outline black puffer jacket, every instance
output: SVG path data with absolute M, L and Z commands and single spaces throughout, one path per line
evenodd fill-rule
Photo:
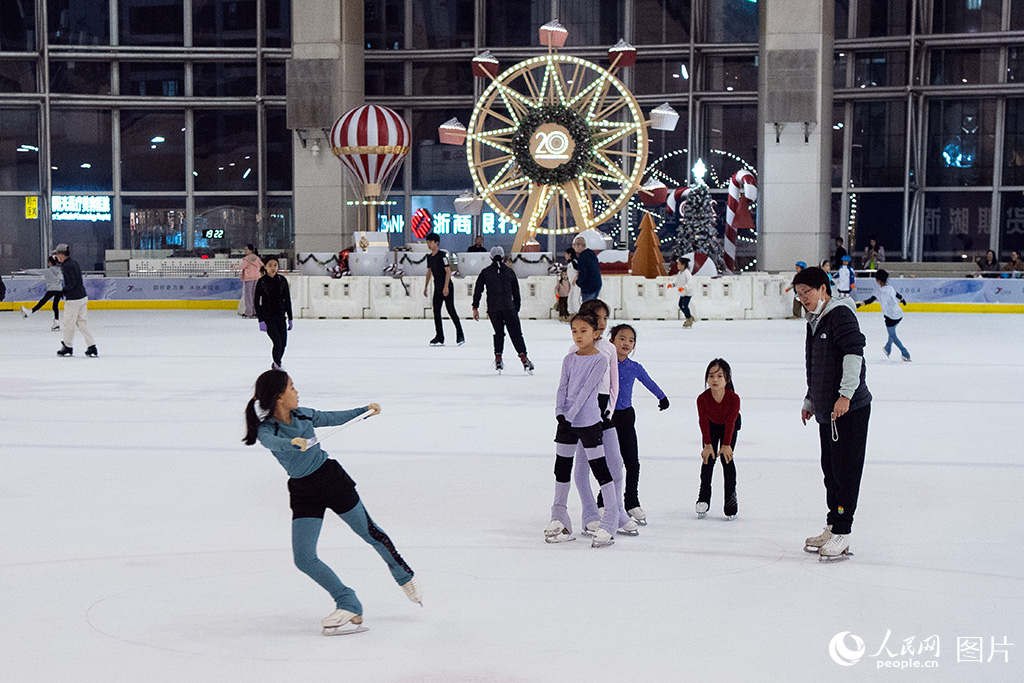
M 829 423 L 833 407 L 838 398 L 843 372 L 843 358 L 850 355 L 860 357 L 859 382 L 850 400 L 850 411 L 869 405 L 871 396 L 866 384 L 866 366 L 863 360 L 865 337 L 860 331 L 852 298 L 839 299 L 833 298 L 828 303 L 820 316 L 808 322 L 805 346 L 806 360 L 807 398 L 810 402 L 817 422 L 821 424 Z
M 507 265 L 496 261 L 482 270 L 476 281 L 472 307 L 475 309 L 479 308 L 483 290 L 486 286 L 487 294 L 487 312 L 510 310 L 518 312 L 521 304 L 520 292 L 516 273 Z
M 284 276 L 277 274 L 272 278 L 267 275 L 262 276 L 257 282 L 254 295 L 255 310 L 259 321 L 263 322 L 269 319 L 279 319 L 285 317 L 292 319 L 292 312 L 290 296 L 290 291 L 287 280 Z

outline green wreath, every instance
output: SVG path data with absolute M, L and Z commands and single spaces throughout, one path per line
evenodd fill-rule
M 524 174 L 536 183 L 543 185 L 560 185 L 578 178 L 588 168 L 593 142 L 589 127 L 581 116 L 570 108 L 563 105 L 545 105 L 531 111 L 520 123 L 518 129 L 512 136 L 512 151 L 517 163 Z M 575 144 L 574 153 L 568 161 L 554 168 L 549 169 L 538 164 L 531 156 L 529 146 L 533 135 L 537 128 L 545 123 L 555 123 L 567 129 Z

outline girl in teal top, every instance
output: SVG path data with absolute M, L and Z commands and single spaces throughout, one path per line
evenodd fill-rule
M 336 610 L 322 621 L 325 636 L 365 631 L 362 606 L 352 589 L 344 585 L 333 571 L 317 557 L 317 544 L 326 508 L 332 510 L 379 553 L 410 600 L 421 604 L 421 595 L 410 568 L 401 557 L 385 532 L 375 525 L 362 504 L 356 491 L 356 484 L 338 462 L 329 458 L 316 441 L 314 428 L 343 424 L 369 410 L 375 415 L 381 412 L 377 403 L 345 411 L 322 412 L 298 406 L 298 395 L 289 376 L 282 370 L 269 370 L 257 378 L 254 395 L 245 408 L 247 432 L 243 441 L 249 446 L 259 442 L 270 450 L 290 475 L 288 485 L 292 513 L 292 546 L 296 566 L 326 590 L 335 600 Z M 257 410 L 257 403 L 265 415 L 261 418 Z

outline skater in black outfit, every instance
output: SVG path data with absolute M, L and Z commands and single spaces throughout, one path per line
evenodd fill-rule
M 273 343 L 272 354 L 272 369 L 281 370 L 283 356 L 287 342 L 287 332 L 292 329 L 292 312 L 289 287 L 286 279 L 278 273 L 279 264 L 276 256 L 269 256 L 265 262 L 265 275 L 257 282 L 254 297 L 254 303 L 260 330 L 266 332 Z
M 825 529 L 821 535 L 805 539 L 805 551 L 818 552 L 821 562 L 848 559 L 852 524 L 857 505 L 864 462 L 871 396 L 865 381 L 866 369 L 863 357 L 865 338 L 859 329 L 853 301 L 849 298 L 833 299 L 827 275 L 819 268 L 804 269 L 793 278 L 793 285 L 797 296 L 809 314 L 805 346 L 807 387 L 801 417 L 804 424 L 813 417 L 818 423 L 821 448 L 821 459 L 828 509 Z
M 493 263 L 482 270 L 476 281 L 473 299 L 473 319 L 479 321 L 478 309 L 483 292 L 487 289 L 487 315 L 491 322 L 494 332 L 495 369 L 503 370 L 502 354 L 506 327 L 510 339 L 526 371 L 532 373 L 534 366 L 527 356 L 527 351 L 518 314 L 521 303 L 520 291 L 516 274 L 504 261 L 504 249 L 497 245 L 490 250 Z
M 427 258 L 427 265 L 428 269 L 424 289 L 424 296 L 428 296 L 428 289 L 432 276 L 434 283 L 434 289 L 432 301 L 436 331 L 435 336 L 429 343 L 433 346 L 444 346 L 444 333 L 442 325 L 441 308 L 443 303 L 455 326 L 458 346 L 464 344 L 465 340 L 461 323 L 455 309 L 453 289 L 451 285 L 451 265 L 447 252 L 439 249 L 440 236 L 432 232 L 425 237 L 430 253 Z

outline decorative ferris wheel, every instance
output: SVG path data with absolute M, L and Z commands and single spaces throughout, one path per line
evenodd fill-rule
M 474 76 L 491 79 L 474 107 L 468 128 L 454 118 L 439 127 L 441 142 L 465 145 L 469 168 L 477 196 L 518 229 L 512 251 L 517 252 L 536 234 L 565 234 L 593 228 L 612 218 L 639 188 L 646 167 L 648 151 L 647 126 L 662 130 L 674 130 L 679 115 L 666 104 L 651 111 L 651 120 L 646 120 L 636 98 L 615 74 L 621 68 L 636 64 L 636 48 L 622 41 L 608 51 L 610 66 L 607 70 L 587 60 L 557 53 L 569 33 L 555 20 L 539 28 L 541 42 L 548 47 L 548 54 L 526 59 L 499 73 L 499 61 L 487 51 L 473 59 Z

